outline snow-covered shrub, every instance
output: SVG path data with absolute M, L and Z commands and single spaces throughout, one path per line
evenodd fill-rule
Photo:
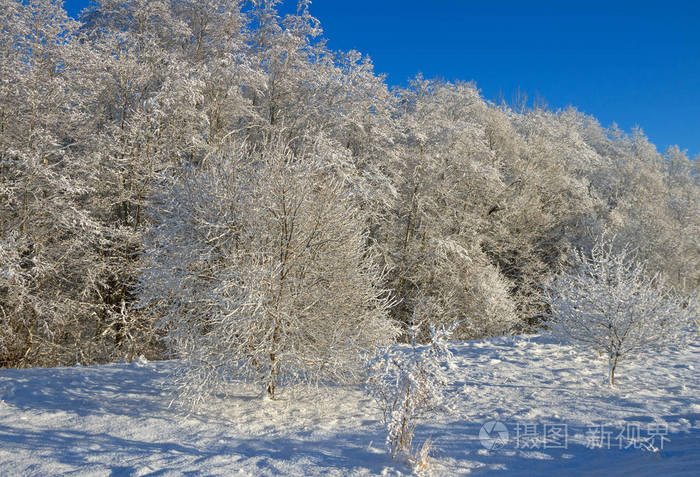
M 375 400 L 381 409 L 388 433 L 386 441 L 393 458 L 405 457 L 414 468 L 426 466 L 431 443 L 427 442 L 422 446 L 414 449 L 412 445 L 415 430 L 421 420 L 430 413 L 446 410 L 448 402 L 447 389 L 450 382 L 443 366 L 453 357 L 446 343 L 452 329 L 431 327 L 431 337 L 427 344 L 419 345 L 418 340 L 423 324 L 419 322 L 409 327 L 410 346 L 395 346 L 387 349 L 386 353 L 378 357 L 369 364 L 369 377 L 366 387 L 367 391 Z
M 613 247 L 614 240 L 603 235 L 595 244 L 589 257 L 579 250 L 574 253 L 575 271 L 558 276 L 548 287 L 547 301 L 552 311 L 547 324 L 552 335 L 577 347 L 604 354 L 608 357 L 610 386 L 615 386 L 615 370 L 620 360 L 630 358 L 668 346 L 682 344 L 692 323 L 694 305 L 690 299 L 679 296 L 672 289 L 665 287 L 665 279 L 658 274 L 649 274 L 629 247 L 624 247 L 616 252 Z
M 359 377 L 368 352 L 394 341 L 398 328 L 387 318 L 388 295 L 377 286 L 383 276 L 367 246 L 366 223 L 347 185 L 335 175 L 331 157 L 297 156 L 275 146 L 261 153 L 249 153 L 243 148 L 194 170 L 164 185 L 159 208 L 154 211 L 158 225 L 153 230 L 144 264 L 146 268 L 141 282 L 144 304 L 161 312 L 160 327 L 167 333 L 167 341 L 184 364 L 181 384 L 185 394 L 195 400 L 225 387 L 232 379 L 243 378 L 259 385 L 263 393 L 273 399 L 279 384 L 302 382 L 345 382 Z
M 438 326 L 448 326 L 452 323 L 460 323 L 453 329 L 452 338 L 461 340 L 503 335 L 509 333 L 518 326 L 519 320 L 514 303 L 510 298 L 508 290 L 513 285 L 500 274 L 499 270 L 488 262 L 484 254 L 476 246 L 463 243 L 456 239 L 431 241 L 418 245 L 410 271 L 406 271 L 403 284 L 398 284 L 396 293 L 402 300 L 401 306 L 411 311 L 411 316 L 420 315 L 427 324 Z M 428 338 L 424 334 L 420 339 Z

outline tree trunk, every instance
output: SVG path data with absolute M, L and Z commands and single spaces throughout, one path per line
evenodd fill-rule
M 615 373 L 619 357 L 619 354 L 615 354 L 613 358 L 612 356 L 610 360 L 609 371 L 609 381 L 610 387 L 615 387 Z
M 269 355 L 270 359 L 268 381 L 266 388 L 267 395 L 270 399 L 274 399 L 276 386 L 277 374 L 276 351 L 277 345 L 279 341 L 279 326 L 275 326 L 273 333 L 273 351 Z

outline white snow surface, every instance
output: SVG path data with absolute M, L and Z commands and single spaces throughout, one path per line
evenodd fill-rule
M 0 475 L 35 476 L 60 475 L 90 476 L 125 475 L 142 476 L 213 475 L 270 476 L 285 475 L 411 475 L 411 468 L 390 458 L 384 445 L 386 433 L 376 406 L 358 387 L 288 388 L 275 402 L 258 398 L 257 391 L 244 383 L 233 385 L 230 396 L 215 399 L 198 415 L 188 415 L 170 403 L 173 395 L 167 381 L 173 362 L 138 362 L 71 368 L 0 370 Z M 695 338 L 688 347 L 640 357 L 637 361 L 620 363 L 617 389 L 607 387 L 605 362 L 541 336 L 518 336 L 452 344 L 455 359 L 448 369 L 454 379 L 452 411 L 420 424 L 414 442 L 418 444 L 430 436 L 434 443 L 432 475 L 506 475 L 510 476 L 581 475 L 688 476 L 700 474 L 700 340 Z M 662 449 L 644 451 L 633 436 L 617 439 L 621 431 L 638 428 L 643 438 L 651 427 L 668 432 Z M 488 450 L 478 436 L 484 422 L 501 421 L 509 431 L 507 443 Z M 562 443 L 544 439 L 544 425 L 560 427 L 566 424 L 566 448 L 551 448 Z M 610 433 L 611 444 L 593 447 L 595 425 Z

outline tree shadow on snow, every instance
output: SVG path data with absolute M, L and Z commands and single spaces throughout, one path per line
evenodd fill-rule
M 151 442 L 117 437 L 106 433 L 95 433 L 72 430 L 34 430 L 0 425 L 0 446 L 6 451 L 26 451 L 43 456 L 41 460 L 49 460 L 76 467 L 93 467 L 99 463 L 101 467 L 111 469 L 111 475 L 130 475 L 138 471 L 143 475 L 155 476 L 175 470 L 183 475 L 199 475 L 199 470 L 186 470 L 204 468 L 208 473 L 225 474 L 240 466 L 259 475 L 278 475 L 286 465 L 301 461 L 304 466 L 312 465 L 318 469 L 357 471 L 363 469 L 373 474 L 380 474 L 385 468 L 397 466 L 380 445 L 369 447 L 366 434 L 338 434 L 329 439 L 311 440 L 292 438 L 272 438 L 260 437 L 243 439 L 227 437 L 215 445 L 200 444 L 196 447 L 172 442 Z M 154 470 L 145 474 L 141 470 L 145 466 Z M 382 439 L 378 433 L 375 438 Z
M 22 410 L 53 412 L 70 412 L 81 416 L 107 414 L 134 417 L 141 417 L 163 409 L 170 401 L 167 397 L 170 393 L 163 385 L 162 375 L 149 365 L 127 364 L 104 365 L 99 367 L 47 368 L 37 368 L 17 370 L 2 370 L 0 377 L 0 400 Z

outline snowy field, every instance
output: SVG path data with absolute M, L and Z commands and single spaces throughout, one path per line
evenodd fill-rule
M 408 475 L 411 470 L 389 458 L 384 446 L 385 432 L 373 403 L 357 388 L 325 388 L 320 396 L 301 389 L 284 392 L 278 401 L 262 401 L 246 385 L 237 386 L 231 398 L 214 403 L 203 415 L 187 416 L 170 405 L 171 395 L 166 386 L 170 363 L 138 361 L 128 364 L 48 369 L 0 370 L 0 475 L 251 475 Z M 541 337 L 512 337 L 455 344 L 456 365 L 451 367 L 456 398 L 453 412 L 420 425 L 415 442 L 431 437 L 435 444 L 434 475 L 664 475 L 700 475 L 700 340 L 695 340 L 687 349 L 670 351 L 620 365 L 617 390 L 607 387 L 605 364 Z

